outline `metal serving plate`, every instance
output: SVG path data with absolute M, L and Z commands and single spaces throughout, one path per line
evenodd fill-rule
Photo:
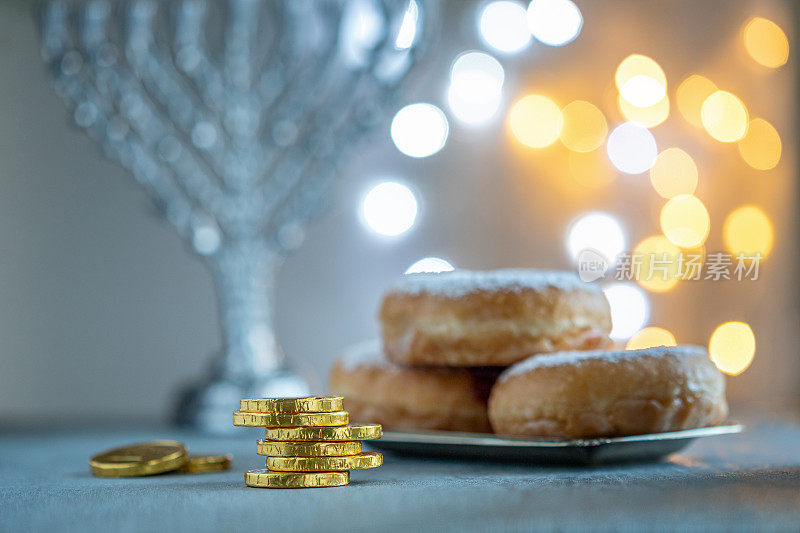
M 556 463 L 589 465 L 619 462 L 650 461 L 658 460 L 682 449 L 696 438 L 739 433 L 745 429 L 741 424 L 733 424 L 661 433 L 609 438 L 567 440 L 508 437 L 491 434 L 449 432 L 445 431 L 407 432 L 385 432 L 380 440 L 369 441 L 369 445 L 383 450 L 402 454 L 441 457 L 459 459 L 473 459 L 538 464 Z

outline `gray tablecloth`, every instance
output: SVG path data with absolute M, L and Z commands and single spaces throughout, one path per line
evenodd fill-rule
M 388 454 L 382 468 L 354 473 L 351 486 L 309 490 L 270 490 L 247 488 L 242 481 L 246 469 L 263 468 L 263 459 L 255 455 L 255 440 L 264 433 L 244 429 L 231 438 L 212 438 L 170 429 L 104 430 L 3 430 L 0 440 L 0 530 L 115 531 L 299 530 L 481 530 L 580 529 L 609 530 L 714 529 L 800 530 L 800 427 L 794 421 L 751 424 L 743 435 L 713 437 L 697 441 L 686 450 L 663 463 L 609 466 L 597 468 L 540 466 L 405 458 Z M 227 452 L 236 455 L 232 472 L 198 475 L 171 474 L 144 478 L 104 479 L 91 477 L 86 461 L 92 454 L 115 445 L 158 438 L 181 439 L 195 452 Z

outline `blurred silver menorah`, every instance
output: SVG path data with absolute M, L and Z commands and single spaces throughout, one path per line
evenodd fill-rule
M 382 121 L 432 33 L 434 0 L 220 0 L 162 0 L 45 1 L 38 13 L 44 56 L 54 79 L 55 89 L 68 106 L 76 123 L 101 145 L 106 154 L 128 169 L 183 239 L 211 266 L 216 287 L 225 346 L 205 378 L 182 393 L 177 420 L 217 432 L 231 428 L 230 415 L 240 398 L 307 395 L 307 383 L 290 371 L 276 339 L 273 324 L 273 286 L 283 257 L 302 243 L 305 223 L 318 212 L 344 152 Z

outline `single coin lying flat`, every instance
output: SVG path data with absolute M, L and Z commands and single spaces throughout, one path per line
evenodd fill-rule
M 295 472 L 278 472 L 267 470 L 252 470 L 245 473 L 245 484 L 251 487 L 268 488 L 310 488 L 342 486 L 349 484 L 349 472 L 307 472 L 303 473 Z

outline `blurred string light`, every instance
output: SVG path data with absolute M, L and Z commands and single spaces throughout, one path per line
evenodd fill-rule
M 435 273 L 453 271 L 454 269 L 453 265 L 444 259 L 436 257 L 426 257 L 417 261 L 408 268 L 405 272 L 405 274 L 421 273 Z
M 621 98 L 630 105 L 643 108 L 651 107 L 662 101 L 666 97 L 667 84 L 666 75 L 658 63 L 650 57 L 639 54 L 632 54 L 624 59 L 617 68 L 615 75 L 615 83 Z
M 682 116 L 691 124 L 697 127 L 702 127 L 701 111 L 703 103 L 712 94 L 717 91 L 716 85 L 709 79 L 700 75 L 695 74 L 688 77 L 679 85 L 676 93 L 677 107 Z
M 723 238 L 726 248 L 733 254 L 743 254 L 747 256 L 752 256 L 758 252 L 762 258 L 768 256 L 772 248 L 774 239 L 774 232 L 772 224 L 767 214 L 757 206 L 749 205 L 737 208 L 726 217 L 723 226 Z
M 746 134 L 737 144 L 738 150 L 744 161 L 750 166 L 758 170 L 768 170 L 774 168 L 780 160 L 782 149 L 781 139 L 776 129 L 766 120 L 759 118 L 750 120 Z
M 445 146 L 449 132 L 449 125 L 443 112 L 436 106 L 426 103 L 415 103 L 404 107 L 397 112 L 392 121 L 390 131 L 392 140 L 398 149 L 405 155 L 416 158 L 422 158 L 435 154 Z
M 691 156 L 682 149 L 673 147 L 659 153 L 650 172 L 651 183 L 658 194 L 664 198 L 669 199 L 682 195 L 693 195 L 698 183 L 698 172 L 697 167 Z
M 750 326 L 744 322 L 732 321 L 721 324 L 713 333 L 709 342 L 709 352 L 712 360 L 719 369 L 729 375 L 737 375 L 742 373 L 752 362 L 755 352 L 756 346 L 754 334 Z
M 466 52 L 458 56 L 451 67 L 450 82 L 448 93 L 448 105 L 455 116 L 460 120 L 468 124 L 480 124 L 492 118 L 498 110 L 502 95 L 502 89 L 504 81 L 504 70 L 500 63 L 490 55 L 480 52 Z
M 567 248 L 573 259 L 577 260 L 582 252 L 587 249 L 592 249 L 600 253 L 609 263 L 613 264 L 619 254 L 625 250 L 626 242 L 625 233 L 621 225 L 616 218 L 608 214 L 600 212 L 594 212 L 580 215 L 570 224 L 567 234 Z
M 682 195 L 671 199 L 663 206 L 660 215 L 660 225 L 665 236 L 675 245 L 685 248 L 698 247 L 704 243 L 710 230 L 710 218 L 707 210 L 703 203 L 696 197 L 692 195 Z
M 680 265 L 678 260 L 680 249 L 665 237 L 660 235 L 656 235 L 647 238 L 640 242 L 634 249 L 632 256 L 637 264 L 631 266 L 633 278 L 643 287 L 654 292 L 665 292 L 674 287 L 679 282 L 679 271 Z
M 620 95 L 618 99 L 618 106 L 622 114 L 627 120 L 638 123 L 647 128 L 652 128 L 664 122 L 669 117 L 670 104 L 669 99 L 666 95 L 659 101 L 653 105 L 648 107 L 638 107 L 630 103 Z
M 600 147 L 605 141 L 608 130 L 606 119 L 602 112 L 595 106 L 588 101 L 576 100 L 566 105 L 562 110 L 563 126 L 560 135 L 561 142 L 569 149 L 578 152 L 590 152 Z
M 558 139 L 563 127 L 563 116 L 557 104 L 546 96 L 533 94 L 525 96 L 516 103 L 511 110 L 509 122 L 512 132 L 521 143 L 533 148 L 543 148 L 550 145 Z
M 372 188 L 363 199 L 361 212 L 363 221 L 370 229 L 379 234 L 387 236 L 394 236 L 402 234 L 411 228 L 415 221 L 418 210 L 417 201 L 412 191 L 407 187 L 399 183 L 388 181 L 379 184 Z
M 613 165 L 622 172 L 630 174 L 640 174 L 649 170 L 653 165 L 656 159 L 658 151 L 655 139 L 650 131 L 642 125 L 632 122 L 626 122 L 616 127 L 608 137 L 607 146 L 607 153 Z
M 743 31 L 743 38 L 745 47 L 748 53 L 757 63 L 770 68 L 776 68 L 784 65 L 787 61 L 789 53 L 789 42 L 783 30 L 775 23 L 762 17 L 753 17 L 746 25 Z
M 604 152 L 600 150 L 596 150 L 591 152 L 575 152 L 573 151 L 568 154 L 568 164 L 570 175 L 575 182 L 584 187 L 591 189 L 596 189 L 607 185 L 612 182 L 615 176 L 612 168 Z
M 399 50 L 404 50 L 410 48 L 414 43 L 418 24 L 419 10 L 416 0 L 410 0 L 400 26 L 395 43 L 395 48 Z
M 580 33 L 583 21 L 579 8 L 570 0 L 531 0 L 527 10 L 527 22 L 531 33 L 538 41 L 550 46 L 562 46 L 574 40 Z
M 715 91 L 703 103 L 701 110 L 701 117 L 702 123 L 707 132 L 715 139 L 722 142 L 734 142 L 744 137 L 748 126 L 748 112 L 740 99 L 731 93 L 724 91 Z
M 676 346 L 677 344 L 675 337 L 670 331 L 659 327 L 646 327 L 639 331 L 634 336 L 630 338 L 626 345 L 626 350 L 633 350 L 664 346 Z
M 526 23 L 526 11 L 524 6 L 516 1 L 501 0 L 492 2 L 485 6 L 480 15 L 479 20 L 480 33 L 484 41 L 490 46 L 501 52 L 512 53 L 520 51 L 529 45 L 531 38 L 530 32 Z
M 612 330 L 609 337 L 616 340 L 620 340 L 629 338 L 642 328 L 649 318 L 649 304 L 646 294 L 640 289 L 634 285 L 625 283 L 614 283 L 607 286 L 603 291 L 609 303 L 612 321 Z

